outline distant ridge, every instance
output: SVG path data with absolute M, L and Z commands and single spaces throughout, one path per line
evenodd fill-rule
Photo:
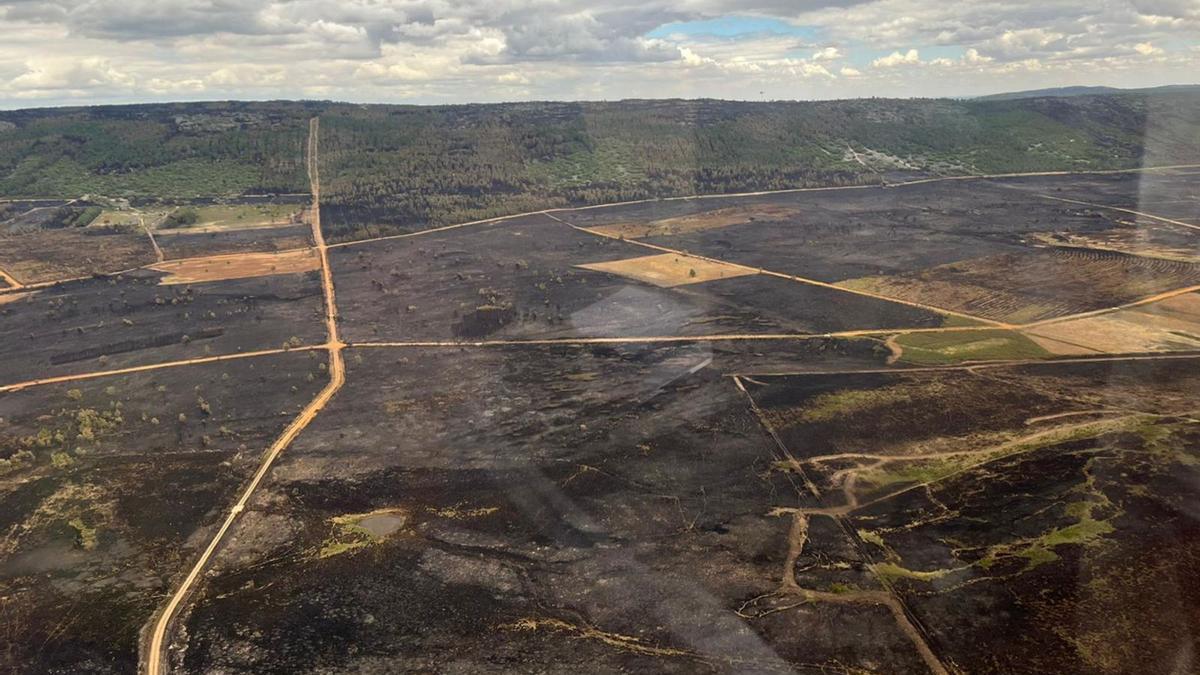
M 1200 85 L 1168 85 L 1157 87 L 1148 88 L 1126 89 L 1103 86 L 1073 86 L 1002 93 L 977 97 L 973 100 L 1011 100 L 1047 97 L 1067 97 L 1116 94 L 1144 94 L 1173 92 L 1178 93 L 1200 91 Z

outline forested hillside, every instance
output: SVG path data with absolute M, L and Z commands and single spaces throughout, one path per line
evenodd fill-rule
M 0 197 L 76 197 L 86 194 L 171 197 L 307 191 L 303 157 L 308 118 L 320 114 L 324 218 L 333 239 L 345 240 L 556 206 L 599 203 L 663 196 L 878 182 L 898 173 L 960 174 L 1120 168 L 1200 161 L 1200 93 L 1187 89 L 1085 96 L 1024 98 L 1015 100 L 860 100 L 812 102 L 643 101 L 442 106 L 349 105 L 323 102 L 207 103 L 0 112 Z
M 179 197 L 252 193 L 308 191 L 303 159 L 308 118 L 315 113 L 306 103 L 207 103 L 30 110 L 0 112 L 0 197 L 78 197 L 84 194 Z
M 956 174 L 1123 168 L 1200 160 L 1200 96 L 1191 91 L 1150 96 L 1131 94 L 995 101 L 908 100 L 875 99 L 820 102 L 631 101 L 612 103 L 529 103 L 486 106 L 420 107 L 382 106 L 330 108 L 322 118 L 323 201 L 334 239 L 358 238 L 568 204 L 590 204 L 663 196 L 877 182 L 898 171 Z

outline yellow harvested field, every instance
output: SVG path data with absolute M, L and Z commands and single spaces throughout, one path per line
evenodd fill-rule
M 666 236 L 715 229 L 762 220 L 777 220 L 793 216 L 798 212 L 796 207 L 776 205 L 767 205 L 755 207 L 734 207 L 675 217 L 644 223 L 616 223 L 588 228 L 590 231 L 607 236 L 634 239 L 655 236 Z
M 669 253 L 614 261 L 579 265 L 580 268 L 613 274 L 667 288 L 716 280 L 758 274 L 756 270 L 747 267 L 710 261 L 683 255 Z
M 314 250 L 306 249 L 275 253 L 246 253 L 163 262 L 149 267 L 168 274 L 160 280 L 160 285 L 174 285 L 256 277 L 312 271 L 320 268 L 320 258 Z
M 1029 330 L 1027 334 L 1045 349 L 1059 355 L 1075 355 L 1089 353 L 1126 353 L 1200 349 L 1200 294 L 1190 293 L 1147 305 L 1123 310 L 1109 314 L 1044 325 Z

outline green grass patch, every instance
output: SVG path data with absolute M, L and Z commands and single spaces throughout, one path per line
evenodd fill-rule
M 905 385 L 894 386 L 869 389 L 846 389 L 821 394 L 805 402 L 799 417 L 800 422 L 815 423 L 833 421 L 848 415 L 890 405 L 911 402 L 913 389 Z
M 1022 334 L 1016 331 L 1000 329 L 983 329 L 976 331 L 964 331 L 940 333 L 912 333 L 900 335 L 895 341 L 904 350 L 900 360 L 908 363 L 924 365 L 941 365 L 972 361 L 1034 359 L 1047 358 L 1050 353 Z
M 323 559 L 359 550 L 383 542 L 402 529 L 408 516 L 398 509 L 382 509 L 372 512 L 339 516 L 329 519 L 333 527 L 329 538 L 322 544 L 317 557 Z M 384 531 L 373 530 L 363 525 L 370 518 L 389 518 L 395 526 Z
M 81 517 L 76 517 L 69 521 L 68 525 L 76 531 L 76 542 L 82 549 L 90 551 L 96 548 L 98 541 L 96 528 L 90 526 L 85 523 Z
M 1054 548 L 1067 545 L 1092 546 L 1101 541 L 1104 536 L 1113 532 L 1114 528 L 1107 519 L 1097 518 L 1095 514 L 1098 507 L 1112 506 L 1102 493 L 1097 493 L 1102 500 L 1085 499 L 1064 505 L 1064 514 L 1078 521 L 1069 525 L 1054 528 L 1031 540 L 1024 540 L 992 547 L 977 564 L 985 570 L 993 566 L 1001 559 L 1015 557 L 1022 558 L 1026 561 L 1024 571 L 1029 571 L 1039 566 L 1060 559 Z
M 217 205 L 194 207 L 182 207 L 172 212 L 163 223 L 162 228 L 172 228 L 203 227 L 208 228 L 233 229 L 290 224 L 294 215 L 301 210 L 300 206 L 293 204 L 254 204 L 250 205 Z
M 944 569 L 929 571 L 918 571 L 910 570 L 894 563 L 887 562 L 872 564 L 871 568 L 877 576 L 889 580 L 908 579 L 926 582 L 932 582 L 949 574 L 956 570 Z
M 898 466 L 899 462 L 891 464 L 892 468 L 878 468 L 865 471 L 860 474 L 860 481 L 871 485 L 878 489 L 895 485 L 922 484 L 939 481 L 981 460 L 968 454 L 956 457 L 930 460 L 915 460 Z

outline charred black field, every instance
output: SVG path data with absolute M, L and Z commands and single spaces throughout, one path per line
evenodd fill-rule
M 846 185 L 755 194 L 636 200 L 607 206 L 521 198 L 529 213 L 435 227 L 373 207 L 333 202 L 339 241 L 326 244 L 316 166 L 320 123 L 308 127 L 312 196 L 107 203 L 67 200 L 4 201 L 0 295 L 0 670 L 11 672 L 297 673 L 497 672 L 1106 673 L 1191 671 L 1199 631 L 1200 483 L 1200 263 L 1192 169 L 951 177 L 894 170 Z M 404 233 L 353 242 L 348 232 Z

